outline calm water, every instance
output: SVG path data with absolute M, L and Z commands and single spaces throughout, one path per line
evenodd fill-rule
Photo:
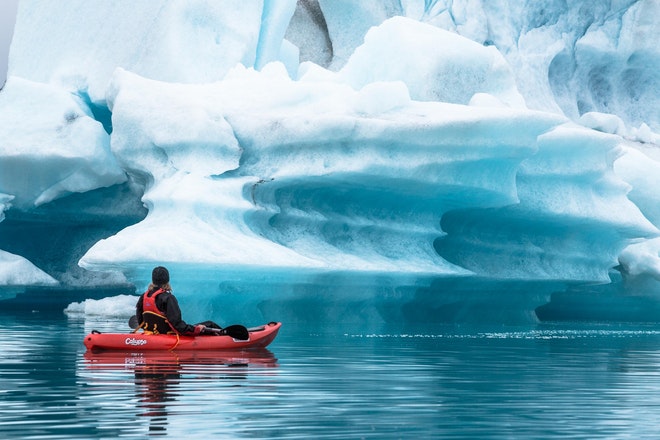
M 0 342 L 0 433 L 3 438 L 41 439 L 170 437 L 209 439 L 272 438 L 302 439 L 491 438 L 519 439 L 563 438 L 588 439 L 659 438 L 660 432 L 660 328 L 633 326 L 543 326 L 521 329 L 466 329 L 446 326 L 407 332 L 366 332 L 354 329 L 314 332 L 285 323 L 277 340 L 268 349 L 252 353 L 217 353 L 193 357 L 170 355 L 149 357 L 128 353 L 102 356 L 86 354 L 81 339 L 92 328 L 108 331 L 124 327 L 124 321 L 88 322 L 3 316 L 4 325 Z

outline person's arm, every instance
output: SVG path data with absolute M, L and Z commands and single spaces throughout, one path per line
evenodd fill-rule
M 138 324 L 142 324 L 143 320 L 143 295 L 141 295 L 138 300 L 136 304 L 136 316 Z
M 181 312 L 176 297 L 172 294 L 168 294 L 166 300 L 166 316 L 168 320 L 176 330 L 179 334 L 186 335 L 191 335 L 195 334 L 195 326 L 187 324 L 186 322 L 182 320 Z M 161 294 L 161 298 L 164 294 Z

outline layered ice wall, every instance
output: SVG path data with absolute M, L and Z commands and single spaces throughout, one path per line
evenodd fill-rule
M 582 5 L 517 3 L 465 1 L 435 2 L 254 1 L 250 2 L 119 1 L 104 6 L 76 0 L 64 8 L 45 1 L 22 1 L 11 53 L 8 84 L 0 94 L 0 213 L 0 285 L 13 292 L 21 286 L 58 283 L 62 286 L 135 285 L 143 289 L 154 264 L 169 266 L 182 302 L 200 318 L 232 318 L 343 319 L 396 322 L 528 317 L 558 289 L 625 278 L 624 291 L 640 285 L 647 296 L 658 290 L 649 279 L 660 278 L 656 181 L 658 53 L 643 37 L 653 35 L 658 26 L 646 16 L 655 5 L 648 1 Z

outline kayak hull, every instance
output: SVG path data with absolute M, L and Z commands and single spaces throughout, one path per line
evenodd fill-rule
M 249 340 L 238 340 L 228 336 L 205 335 L 201 336 L 185 336 L 165 334 L 155 335 L 140 333 L 106 333 L 92 332 L 85 336 L 84 343 L 88 350 L 100 351 L 105 350 L 139 351 L 188 350 L 200 351 L 207 350 L 230 350 L 256 348 L 263 348 L 270 344 L 275 338 L 281 326 L 280 322 L 272 322 L 262 326 L 249 329 Z

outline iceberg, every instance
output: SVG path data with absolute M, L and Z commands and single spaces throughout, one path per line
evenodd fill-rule
M 64 313 L 70 318 L 84 317 L 89 316 L 99 316 L 107 318 L 112 317 L 128 319 L 134 314 L 135 301 L 135 297 L 131 295 L 117 295 L 96 300 L 92 299 L 87 299 L 80 302 L 73 302 L 64 309 Z
M 651 1 L 623 2 L 617 6 L 520 3 L 465 1 L 259 1 L 249 2 L 119 1 L 106 6 L 75 0 L 63 7 L 36 0 L 21 3 L 11 49 L 8 82 L 0 94 L 0 286 L 33 285 L 146 287 L 152 266 L 167 265 L 188 320 L 353 321 L 377 325 L 419 322 L 532 322 L 569 316 L 561 309 L 578 296 L 583 319 L 598 319 L 599 300 L 614 308 L 636 296 L 657 301 L 660 294 L 660 213 L 657 209 L 659 52 L 643 38 L 658 32 L 658 24 L 647 17 L 658 7 Z M 107 306 L 93 304 L 94 313 Z

